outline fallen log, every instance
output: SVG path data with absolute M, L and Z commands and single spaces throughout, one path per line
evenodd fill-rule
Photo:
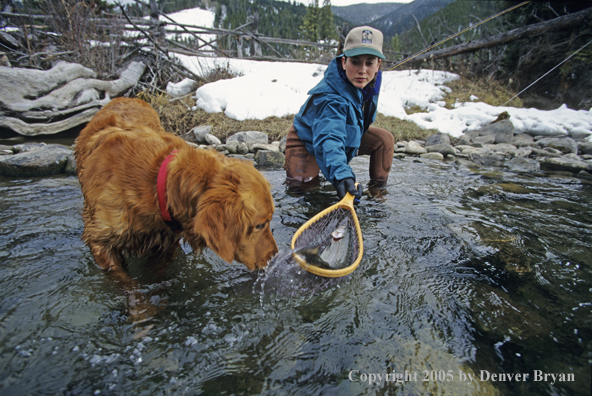
M 0 67 L 0 127 L 8 128 L 22 135 L 31 136 L 58 133 L 88 122 L 101 108 L 113 98 L 136 85 L 147 67 L 141 62 L 131 62 L 116 80 L 106 81 L 97 79 L 94 71 L 80 65 L 66 62 L 59 62 L 52 69 L 45 71 L 4 67 Z
M 427 52 L 416 57 L 409 62 L 414 63 L 426 60 L 445 58 L 451 56 L 467 52 L 473 52 L 482 49 L 508 43 L 517 40 L 540 35 L 549 31 L 567 28 L 586 23 L 592 19 L 592 7 L 573 13 L 542 22 L 515 29 L 495 35 L 465 43 Z

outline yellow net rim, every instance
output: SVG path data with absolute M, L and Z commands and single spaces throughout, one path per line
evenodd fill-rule
M 359 251 L 358 256 L 354 262 L 347 267 L 333 270 L 323 268 L 307 263 L 304 258 L 293 251 L 292 255 L 295 260 L 301 267 L 309 272 L 319 276 L 334 278 L 347 275 L 354 271 L 360 264 L 363 254 L 363 243 L 361 227 L 353 205 L 354 196 L 346 192 L 346 196 L 339 202 L 323 210 L 313 217 L 300 227 L 294 235 L 291 242 L 291 249 L 295 251 L 295 245 L 296 241 L 303 231 L 307 229 L 310 225 L 334 210 L 341 208 L 348 210 L 351 212 L 354 222 L 357 236 L 359 243 Z

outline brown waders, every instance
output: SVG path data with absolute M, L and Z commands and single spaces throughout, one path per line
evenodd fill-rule
M 393 160 L 394 146 L 394 137 L 390 132 L 384 129 L 372 126 L 362 135 L 361 144 L 357 155 L 370 155 L 370 164 L 369 169 L 370 179 L 370 183 L 377 186 L 382 186 L 386 184 Z M 315 156 L 309 153 L 304 144 L 297 135 L 294 126 L 291 126 L 287 135 L 284 167 L 286 170 L 287 181 L 288 185 L 307 184 L 318 180 L 319 168 Z

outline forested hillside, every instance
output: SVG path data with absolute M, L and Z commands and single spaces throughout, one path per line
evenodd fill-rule
M 417 21 L 421 21 L 455 0 L 416 0 L 410 3 L 405 4 L 393 11 L 377 19 L 367 22 L 372 26 L 381 30 L 385 36 L 394 36 L 415 27 Z
M 307 8 L 303 4 L 271 0 L 218 0 L 215 7 L 216 13 L 215 24 L 220 27 L 227 28 L 235 28 L 246 23 L 248 18 L 253 16 L 256 12 L 258 15 L 258 31 L 267 36 L 294 39 L 299 38 L 299 29 L 302 24 L 302 19 L 306 13 Z
M 559 104 L 566 103 L 572 108 L 589 109 L 592 105 L 592 45 L 582 48 L 592 40 L 592 27 L 589 23 L 574 27 L 552 30 L 543 34 L 510 42 L 506 44 L 486 48 L 446 59 L 445 64 L 427 66 L 430 67 L 449 68 L 454 67 L 454 71 L 477 77 L 493 78 L 509 86 L 516 91 L 522 90 L 541 77 L 541 81 L 532 86 L 524 96 L 533 98 L 530 103 L 532 106 L 554 108 Z M 464 28 L 475 24 L 496 13 L 516 5 L 514 1 L 463 1 L 457 0 L 419 23 L 420 28 L 415 27 L 398 36 L 398 42 L 402 51 L 413 53 L 456 33 Z M 468 31 L 443 44 L 439 48 L 465 43 L 575 13 L 592 6 L 591 2 L 532 2 Z
M 355 25 L 363 25 L 368 24 L 373 21 L 394 12 L 401 7 L 405 5 L 405 3 L 390 2 L 371 4 L 361 2 L 360 4 L 355 4 L 347 6 L 337 6 L 333 5 L 332 8 L 334 14 L 350 22 Z
M 331 38 L 336 38 L 337 27 L 342 25 L 344 20 L 338 16 L 332 16 L 330 0 L 320 4 L 318 0 L 311 0 L 308 5 L 295 1 L 257 0 L 173 0 L 171 1 L 158 1 L 159 7 L 166 13 L 171 13 L 184 9 L 198 7 L 214 11 L 216 15 L 214 23 L 216 27 L 233 29 L 245 24 L 256 15 L 258 16 L 258 32 L 265 36 L 289 39 L 297 39 L 313 41 L 317 39 L 326 39 L 329 34 L 321 31 L 330 32 Z M 322 32 L 317 38 L 313 32 L 312 38 L 307 30 L 306 21 L 307 13 L 314 13 L 308 19 L 314 19 L 315 24 L 322 27 L 311 27 L 309 22 L 308 28 L 318 29 Z M 329 15 L 324 15 L 321 11 L 324 7 L 328 7 Z

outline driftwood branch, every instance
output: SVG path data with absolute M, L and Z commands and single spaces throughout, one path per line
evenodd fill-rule
M 8 128 L 22 135 L 28 136 L 57 133 L 72 128 L 89 121 L 96 112 L 113 98 L 137 84 L 146 67 L 142 62 L 131 62 L 116 80 L 106 81 L 97 79 L 94 71 L 77 64 L 61 62 L 47 71 L 4 67 L 0 70 L 0 126 Z
M 202 78 L 183 66 L 178 64 L 169 56 L 168 51 L 164 50 L 156 41 L 152 39 L 151 35 L 141 28 L 133 23 L 125 11 L 124 7 L 120 4 L 119 6 L 124 16 L 128 21 L 131 24 L 146 37 L 149 41 L 153 43 L 156 49 L 162 53 L 170 63 L 173 68 L 180 74 L 185 77 L 190 78 L 196 81 L 203 81 Z

